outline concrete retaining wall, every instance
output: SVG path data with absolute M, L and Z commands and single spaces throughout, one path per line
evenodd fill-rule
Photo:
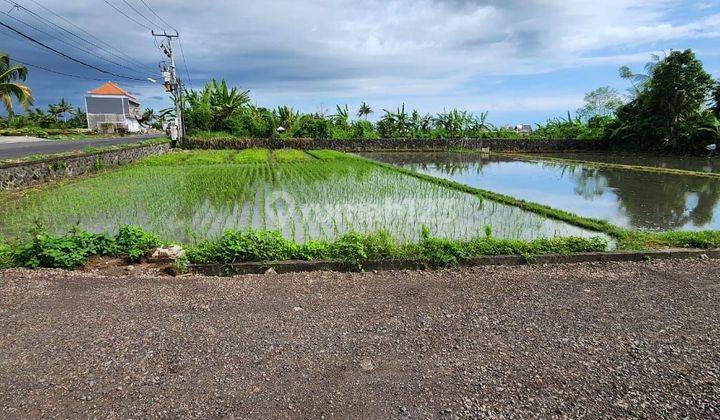
M 384 139 L 377 140 L 357 139 L 340 140 L 330 139 L 321 140 L 307 139 L 214 139 L 209 140 L 189 139 L 184 142 L 183 147 L 190 149 L 230 149 L 263 148 L 280 149 L 284 148 L 307 149 L 329 149 L 355 152 L 359 151 L 440 150 L 455 148 L 477 149 L 486 148 L 497 151 L 535 153 L 546 152 L 561 152 L 579 150 L 585 151 L 600 150 L 604 148 L 604 143 L 598 140 L 576 140 L 572 139 L 562 140 L 508 139 Z
M 652 260 L 705 258 L 720 259 L 720 250 L 690 249 L 667 249 L 669 250 L 600 252 L 580 253 L 566 255 L 556 254 L 538 255 L 531 259 L 522 256 L 510 255 L 476 257 L 460 263 L 461 266 L 508 266 L 530 264 L 554 264 L 596 262 L 638 262 Z M 226 276 L 250 274 L 263 274 L 271 267 L 278 273 L 324 271 L 357 271 L 357 267 L 349 263 L 337 261 L 285 261 L 282 262 L 254 263 L 194 265 L 189 266 L 192 273 L 210 276 Z M 405 260 L 389 261 L 369 261 L 362 264 L 365 271 L 408 270 L 427 269 L 427 264 L 423 261 Z
M 164 153 L 170 150 L 170 143 L 130 146 L 126 148 L 81 154 L 70 156 L 64 156 L 52 157 L 35 161 L 5 164 L 0 164 L 0 189 L 16 189 L 29 187 L 51 181 L 70 178 L 92 173 L 108 167 L 113 167 L 133 162 L 147 157 Z

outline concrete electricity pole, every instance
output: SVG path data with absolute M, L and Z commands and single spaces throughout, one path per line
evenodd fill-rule
M 182 115 L 183 97 L 183 88 L 181 79 L 177 76 L 175 56 L 172 45 L 173 38 L 179 38 L 179 33 L 171 34 L 164 32 L 162 34 L 152 31 L 153 37 L 160 37 L 166 39 L 158 46 L 170 60 L 170 69 L 164 63 L 161 69 L 163 78 L 163 83 L 165 87 L 165 91 L 171 93 L 175 102 L 176 114 L 174 125 L 174 130 L 171 126 L 171 138 L 177 143 L 182 144 L 185 136 L 184 123 Z

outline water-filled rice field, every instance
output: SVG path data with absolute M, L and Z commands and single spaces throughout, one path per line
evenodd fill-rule
M 39 223 L 55 233 L 63 233 L 75 227 L 97 232 L 114 232 L 122 225 L 138 225 L 159 235 L 166 241 L 192 243 L 216 237 L 226 230 L 264 229 L 281 231 L 287 238 L 302 242 L 312 239 L 334 239 L 350 231 L 365 233 L 386 230 L 399 241 L 415 241 L 425 226 L 434 236 L 461 239 L 485 235 L 488 228 L 498 238 L 529 239 L 558 236 L 599 236 L 599 234 L 516 208 L 415 178 L 335 152 L 323 151 L 308 153 L 292 150 L 269 152 L 265 150 L 241 151 L 207 151 L 172 153 L 106 173 L 37 190 L 3 194 L 0 204 L 0 239 L 10 240 L 26 236 L 29 228 Z
M 653 231 L 682 230 L 720 230 L 720 179 L 701 176 L 683 175 L 608 168 L 600 168 L 574 162 L 528 160 L 476 153 L 426 153 L 366 153 L 366 157 L 444 179 L 564 210 L 586 217 L 607 220 L 616 225 L 626 228 Z M 622 160 L 613 160 L 615 155 L 606 155 L 606 162 L 660 167 L 667 158 L 674 164 L 668 167 L 687 170 L 700 169 L 689 164 L 698 160 L 672 158 L 640 156 L 637 161 L 627 156 Z M 685 162 L 688 166 L 680 166 L 679 162 Z

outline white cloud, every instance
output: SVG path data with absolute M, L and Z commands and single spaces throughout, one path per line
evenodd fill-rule
M 196 84 L 212 76 L 221 77 L 272 98 L 308 97 L 314 95 L 337 97 L 356 97 L 402 95 L 433 95 L 447 97 L 460 90 L 473 77 L 493 75 L 528 75 L 572 68 L 645 61 L 649 51 L 661 49 L 658 42 L 720 37 L 720 14 L 711 14 L 702 2 L 670 0 L 525 0 L 367 0 L 363 2 L 344 0 L 193 1 L 187 0 L 145 0 L 182 32 L 184 47 Z M 97 0 L 42 0 L 42 4 L 58 12 L 145 63 L 153 70 L 161 56 L 146 30 L 129 21 Z M 62 60 L 26 50 L 24 57 L 58 65 Z M 550 104 L 537 101 L 526 105 L 539 109 Z M 37 9 L 29 0 L 19 0 L 28 7 Z M 87 71 L 74 65 L 66 65 L 73 71 Z M 130 0 L 143 11 L 140 1 Z M 679 14 L 690 9 L 695 10 L 694 14 Z

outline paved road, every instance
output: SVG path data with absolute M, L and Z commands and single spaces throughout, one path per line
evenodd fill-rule
M 357 274 L 315 273 L 217 278 L 157 278 L 144 276 L 139 266 L 116 277 L 51 270 L 0 270 L 0 418 L 217 418 L 465 418 L 718 418 L 720 409 L 720 261 L 697 260 L 517 267 L 490 267 L 432 272 L 406 271 Z
M 0 160 L 20 158 L 32 155 L 45 154 L 52 154 L 76 151 L 80 151 L 87 147 L 100 147 L 124 144 L 131 144 L 152 138 L 162 137 L 156 134 L 122 137 L 115 138 L 73 141 L 45 140 L 26 142 L 4 142 L 0 137 Z

